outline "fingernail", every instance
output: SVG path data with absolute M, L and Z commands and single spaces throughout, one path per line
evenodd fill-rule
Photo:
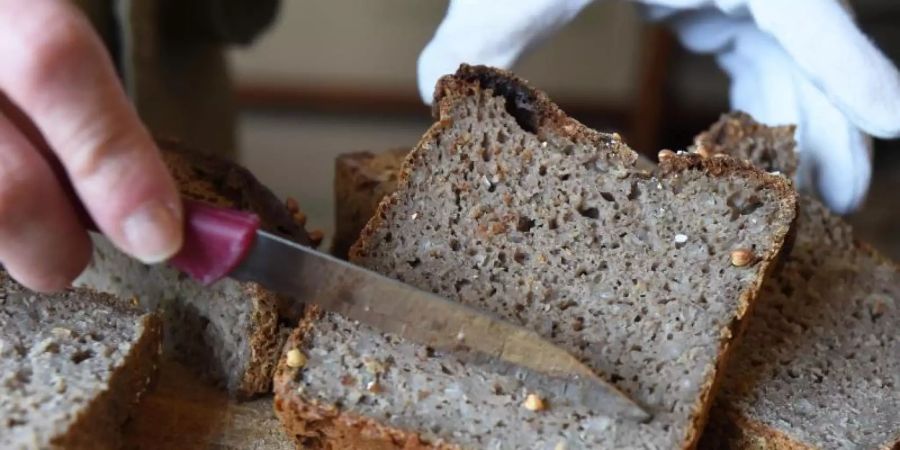
M 131 252 L 133 256 L 146 264 L 152 264 L 164 261 L 171 257 L 180 249 L 183 238 L 183 225 L 180 216 L 177 212 L 177 208 L 168 206 L 158 201 L 151 201 L 134 211 L 123 223 L 123 231 Z

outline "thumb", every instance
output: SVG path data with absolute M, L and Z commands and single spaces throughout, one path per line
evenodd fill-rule
M 798 88 L 804 106 L 802 112 L 803 118 L 797 130 L 798 144 L 802 150 L 801 155 L 801 164 L 809 173 L 807 180 L 830 209 L 840 214 L 848 214 L 859 208 L 865 197 L 871 179 L 871 138 L 858 129 L 814 86 L 808 83 L 799 83 Z

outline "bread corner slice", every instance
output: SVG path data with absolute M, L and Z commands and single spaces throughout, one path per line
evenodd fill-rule
M 270 391 L 273 371 L 282 339 L 279 333 L 279 314 L 296 319 L 302 312 L 292 310 L 292 303 L 256 284 L 224 279 L 208 287 L 202 286 L 178 271 L 165 265 L 144 265 L 118 250 L 104 237 L 96 237 L 92 264 L 80 277 L 76 284 L 137 301 L 146 311 L 160 311 L 165 323 L 165 353 L 186 364 L 224 387 L 237 398 L 246 398 Z M 185 148 L 175 140 L 159 140 L 162 156 L 173 175 L 183 196 L 225 207 L 251 211 L 260 216 L 262 228 L 305 245 L 310 243 L 307 233 L 293 218 L 290 209 L 255 178 L 248 170 L 222 158 Z
M 855 240 L 851 227 L 810 196 L 800 195 L 793 247 L 784 256 L 780 270 L 764 282 L 757 305 L 741 343 L 735 349 L 713 412 L 714 419 L 702 442 L 706 448 L 787 448 L 795 449 L 854 448 L 890 449 L 900 447 L 900 341 L 897 337 L 900 326 L 900 268 L 867 246 Z M 738 112 L 725 115 L 712 128 L 698 137 L 713 154 L 723 153 L 747 159 L 763 168 L 792 176 L 797 168 L 793 127 L 768 127 L 754 121 L 749 115 Z
M 505 71 L 463 65 L 456 74 L 442 79 L 436 88 L 435 123 L 403 164 L 397 190 L 384 199 L 351 252 L 352 261 L 418 287 L 495 314 L 536 331 L 574 354 L 655 414 L 647 425 L 623 421 L 546 397 L 544 410 L 532 411 L 522 406 L 528 392 L 518 380 L 465 364 L 450 354 L 442 354 L 328 313 L 305 321 L 283 353 L 276 379 L 276 411 L 287 429 L 310 448 L 401 448 L 457 446 L 467 448 L 686 448 L 695 444 L 725 358 L 762 281 L 795 219 L 795 196 L 786 178 L 770 175 L 730 158 L 706 159 L 690 154 L 673 155 L 656 174 L 635 168 L 638 157 L 617 136 L 595 132 L 566 116 L 546 96 Z M 733 251 L 750 251 L 751 260 L 738 266 L 731 263 Z
M 117 448 L 121 441 L 120 429 L 155 376 L 161 345 L 161 322 L 155 314 L 144 314 L 111 296 L 84 289 L 77 289 L 51 295 L 35 294 L 18 285 L 4 272 L 0 270 L 0 447 L 20 449 L 80 449 Z
M 334 192 L 335 196 L 335 232 L 331 253 L 339 257 L 347 258 L 349 249 L 356 240 L 367 222 L 374 214 L 382 198 L 395 190 L 401 164 L 410 148 L 397 148 L 377 153 L 367 152 L 358 152 L 339 155 L 335 162 Z

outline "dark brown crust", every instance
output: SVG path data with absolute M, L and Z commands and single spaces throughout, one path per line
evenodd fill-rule
M 223 158 L 205 154 L 187 147 L 175 140 L 166 138 L 158 138 L 157 142 L 162 151 L 162 155 L 174 177 L 183 196 L 198 200 L 206 201 L 222 206 L 251 211 L 260 217 L 262 228 L 304 245 L 310 245 L 310 239 L 305 229 L 294 221 L 292 215 L 281 200 L 258 180 L 249 170 Z
M 304 245 L 310 245 L 311 241 L 306 230 L 293 219 L 292 214 L 281 200 L 258 180 L 249 170 L 223 158 L 207 154 L 188 148 L 175 139 L 157 138 L 163 158 L 173 175 L 182 195 L 191 199 L 209 202 L 220 206 L 251 211 L 258 215 L 263 229 Z M 303 312 L 293 307 L 295 303 L 270 292 L 255 284 L 246 283 L 242 285 L 248 301 L 253 301 L 252 332 L 248 339 L 251 356 L 240 383 L 232 392 L 237 398 L 245 399 L 271 390 L 272 376 L 279 351 L 278 323 L 279 313 L 293 320 Z
M 247 296 L 254 304 L 254 311 L 251 318 L 254 332 L 249 338 L 249 346 L 251 355 L 240 384 L 234 393 L 239 399 L 248 399 L 258 394 L 270 392 L 272 384 L 272 375 L 274 371 L 278 356 L 280 340 L 278 334 L 279 330 L 277 309 L 278 297 L 255 283 L 245 283 L 242 287 Z
M 719 416 L 712 420 L 709 431 L 705 432 L 699 447 L 703 450 L 723 450 L 727 449 L 740 450 L 746 449 L 761 450 L 817 450 L 816 447 L 808 446 L 784 433 L 757 422 L 746 419 L 731 411 L 724 411 Z
M 490 89 L 497 95 L 506 98 L 509 111 L 524 128 L 542 137 L 548 133 L 559 134 L 579 143 L 610 148 L 614 155 L 629 166 L 636 164 L 637 154 L 621 143 L 617 136 L 600 133 L 567 116 L 543 93 L 528 86 L 525 81 L 508 72 L 485 67 L 462 65 L 455 75 L 442 78 L 437 84 L 433 113 L 437 122 L 430 128 L 404 162 L 398 185 L 398 192 L 408 187 L 412 167 L 417 160 L 424 157 L 422 146 L 451 125 L 450 109 L 457 100 L 481 89 Z M 780 200 L 780 209 L 790 226 L 776 234 L 782 236 L 782 240 L 774 243 L 771 252 L 760 256 L 756 267 L 759 272 L 755 285 L 741 294 L 741 308 L 728 328 L 723 329 L 716 369 L 704 383 L 698 402 L 694 407 L 694 423 L 683 438 L 682 448 L 690 449 L 695 447 L 706 421 L 713 396 L 733 343 L 741 334 L 747 314 L 756 298 L 764 277 L 780 253 L 783 239 L 788 233 L 796 217 L 796 194 L 787 179 L 758 170 L 750 164 L 726 157 L 705 159 L 698 155 L 680 154 L 669 158 L 661 166 L 657 176 L 668 177 L 689 170 L 702 170 L 717 178 L 736 175 L 755 180 L 773 190 Z M 397 204 L 399 197 L 393 194 L 383 199 L 376 212 L 349 253 L 352 260 L 361 256 L 385 218 L 388 210 Z M 302 422 L 309 420 L 302 414 L 286 413 L 284 422 L 289 429 L 303 428 Z M 304 403 L 295 397 L 295 404 L 280 403 L 281 408 L 295 409 Z M 395 431 L 411 438 L 415 434 L 401 430 Z M 280 388 L 281 382 L 276 381 L 276 391 Z M 385 427 L 376 423 L 372 427 Z
M 121 427 L 134 411 L 142 396 L 154 382 L 161 352 L 162 326 L 160 319 L 154 314 L 147 314 L 136 319 L 141 323 L 145 330 L 135 343 L 120 367 L 112 374 L 106 391 L 94 398 L 88 406 L 81 410 L 66 434 L 54 439 L 52 444 L 60 448 L 83 450 L 102 448 L 118 448 L 121 442 Z

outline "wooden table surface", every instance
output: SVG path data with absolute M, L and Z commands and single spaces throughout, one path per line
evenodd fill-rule
M 199 449 L 234 450 L 242 449 L 271 450 L 294 449 L 292 443 L 283 432 L 273 410 L 271 396 L 240 403 L 230 400 L 225 392 L 214 388 L 184 367 L 171 361 L 164 361 L 160 367 L 159 379 L 153 389 L 141 402 L 135 415 L 125 426 L 125 448 L 137 450 L 166 449 L 195 450 Z

